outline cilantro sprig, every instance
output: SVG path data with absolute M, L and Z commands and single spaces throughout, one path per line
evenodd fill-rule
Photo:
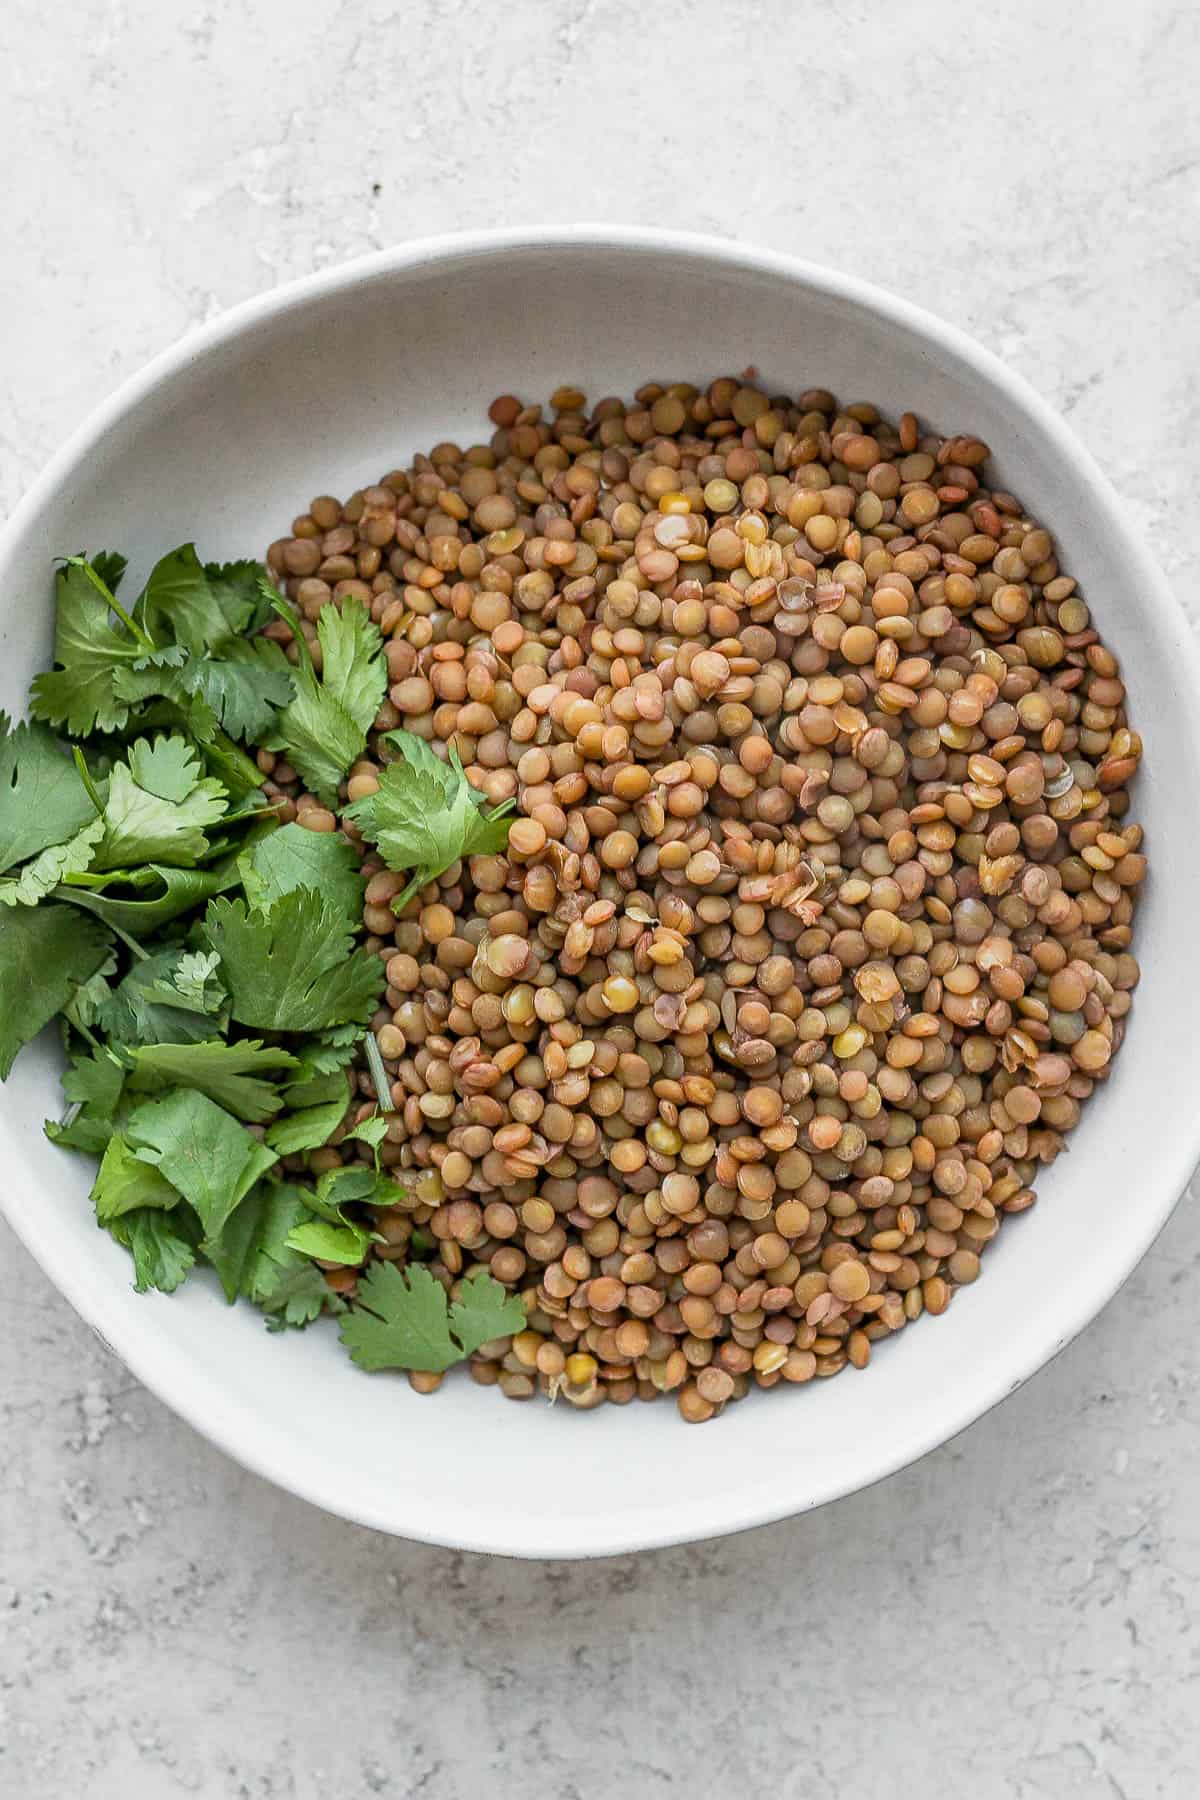
M 69 556 L 58 571 L 54 668 L 34 678 L 31 701 L 34 717 L 81 737 L 96 731 L 121 733 L 145 703 L 159 699 L 170 703 L 200 739 L 211 740 L 219 724 L 236 735 L 264 732 L 293 691 L 286 670 L 267 671 L 255 663 L 242 634 L 266 614 L 262 571 L 256 563 L 201 566 L 193 545 L 183 545 L 157 562 L 135 604 L 127 611 L 116 596 L 125 561 L 107 552 L 93 559 Z
M 484 1343 L 519 1332 L 526 1322 L 521 1300 L 507 1293 L 486 1271 L 477 1268 L 460 1283 L 457 1299 L 449 1301 L 445 1290 L 430 1271 L 417 1263 L 403 1272 L 392 1262 L 377 1262 L 359 1282 L 357 1304 L 341 1319 L 340 1336 L 355 1362 L 367 1370 L 402 1369 L 439 1373 L 474 1353 Z
M 452 745 L 449 762 L 443 762 L 421 736 L 402 730 L 390 731 L 383 740 L 398 752 L 398 759 L 385 766 L 377 790 L 347 806 L 346 815 L 370 842 L 376 845 L 389 868 L 397 871 L 414 870 L 413 878 L 391 904 L 399 914 L 412 896 L 461 858 L 498 852 L 506 847 L 513 800 L 489 808 L 487 797 L 471 785 Z
M 56 668 L 38 675 L 32 686 L 31 705 L 35 718 L 65 728 L 76 738 L 94 731 L 119 732 L 129 720 L 130 703 L 118 690 L 118 678 L 124 673 L 179 666 L 187 652 L 168 637 L 156 638 L 119 604 L 114 590 L 124 569 L 124 561 L 108 553 L 92 562 L 81 556 L 68 557 L 58 571 L 54 655 Z
M 248 908 L 244 900 L 212 900 L 205 915 L 205 937 L 219 956 L 231 997 L 233 1018 L 254 1028 L 309 1033 L 352 1022 L 365 1024 L 385 984 L 381 959 L 353 945 L 354 933 L 336 904 L 310 888 L 286 892 L 261 913 Z
M 358 855 L 344 837 L 334 833 L 317 833 L 290 822 L 249 847 L 239 859 L 239 870 L 249 903 L 262 912 L 286 894 L 302 888 L 318 891 L 356 924 L 361 917 L 365 880 L 360 872 Z
M 277 598 L 273 609 L 290 628 L 300 662 L 290 672 L 295 690 L 294 698 L 278 717 L 272 747 L 280 748 L 308 785 L 327 805 L 336 805 L 339 784 L 366 746 L 366 738 L 383 701 L 388 684 L 381 634 L 362 601 L 323 607 L 317 620 L 317 637 L 322 659 L 322 673 L 318 677 L 309 645 L 293 612 Z M 258 641 L 258 650 L 268 669 L 289 670 L 287 659 L 279 645 L 265 638 Z

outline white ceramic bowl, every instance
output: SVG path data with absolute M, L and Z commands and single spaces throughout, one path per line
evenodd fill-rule
M 459 1378 L 423 1400 L 400 1378 L 364 1376 L 349 1364 L 331 1327 L 270 1337 L 250 1306 L 227 1308 L 207 1277 L 169 1298 L 133 1294 L 127 1257 L 91 1221 L 88 1162 L 50 1147 L 40 1126 L 60 1105 L 51 1037 L 21 1058 L 0 1102 L 1 1202 L 18 1234 L 62 1292 L 151 1390 L 242 1464 L 327 1509 L 377 1528 L 447 1545 L 521 1555 L 586 1556 L 699 1538 L 798 1513 L 875 1481 L 944 1441 L 1018 1386 L 1072 1338 L 1113 1294 L 1161 1228 L 1200 1151 L 1195 912 L 1200 883 L 1198 657 L 1184 616 L 1093 462 L 1038 395 L 960 332 L 856 279 L 715 240 L 604 227 L 476 235 L 419 242 L 296 283 L 243 306 L 191 335 L 131 381 L 81 428 L 34 487 L 0 542 L 0 704 L 20 713 L 28 680 L 51 649 L 51 556 L 112 546 L 129 554 L 138 577 L 160 551 L 194 536 L 207 556 L 259 555 L 318 491 L 348 492 L 441 438 L 479 439 L 491 397 L 507 390 L 537 400 L 568 379 L 598 398 L 656 376 L 700 381 L 756 363 L 769 390 L 819 385 L 988 440 L 1002 477 L 1053 530 L 1106 638 L 1117 648 L 1149 755 L 1135 798 L 1153 857 L 1136 946 L 1144 968 L 1124 1055 L 1029 1214 L 1006 1225 L 981 1278 L 948 1312 L 884 1345 L 866 1374 L 751 1398 L 702 1431 L 684 1427 L 672 1405 L 611 1407 L 589 1416 L 534 1403 L 517 1408 Z

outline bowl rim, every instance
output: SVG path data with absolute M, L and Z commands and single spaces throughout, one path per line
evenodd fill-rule
M 1025 379 L 963 329 L 858 275 L 717 235 L 597 222 L 470 230 L 419 237 L 302 276 L 234 305 L 159 352 L 92 409 L 50 458 L 0 530 L 1 567 L 32 521 L 98 443 L 161 385 L 253 328 L 362 283 L 442 260 L 512 256 L 549 249 L 645 253 L 697 260 L 789 282 L 857 307 L 945 349 L 1023 413 L 1107 514 L 1151 607 L 1173 619 L 1191 688 L 1200 692 L 1200 652 L 1189 619 L 1166 578 L 1128 520 L 1112 483 L 1062 417 Z M 1199 1108 L 1190 1126 L 1183 1122 L 1162 1154 L 1152 1197 L 1131 1217 L 1124 1266 L 1080 1293 L 1073 1309 L 1028 1332 L 1008 1356 L 1003 1376 L 914 1431 L 904 1448 L 881 1459 L 866 1479 L 834 1478 L 799 1501 L 782 1487 L 767 1498 L 757 1486 L 748 1504 L 735 1497 L 714 1505 L 703 1496 L 666 1527 L 623 1520 L 606 1534 L 560 1534 L 551 1551 L 490 1532 L 484 1517 L 477 1530 L 445 1529 L 402 1494 L 389 1512 L 345 1494 L 336 1472 L 305 1480 L 215 1412 L 183 1359 L 164 1360 L 158 1331 L 127 1308 L 99 1295 L 80 1273 L 56 1269 L 51 1245 L 33 1226 L 25 1184 L 0 1183 L 0 1211 L 58 1291 L 150 1392 L 240 1466 L 323 1510 L 369 1528 L 436 1546 L 518 1557 L 598 1557 L 703 1540 L 790 1518 L 872 1486 L 950 1441 L 1054 1359 L 1102 1310 L 1145 1255 L 1174 1209 L 1200 1157 Z M 1200 718 L 1190 727 L 1200 761 Z

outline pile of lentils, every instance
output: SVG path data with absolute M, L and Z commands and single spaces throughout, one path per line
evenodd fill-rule
M 388 905 L 408 880 L 366 855 L 365 942 L 386 961 L 387 996 L 372 1024 L 395 1100 L 382 1158 L 410 1195 L 402 1208 L 376 1214 L 380 1258 L 421 1258 L 448 1288 L 476 1264 L 525 1301 L 528 1327 L 473 1357 L 470 1374 L 517 1400 L 542 1392 L 582 1408 L 673 1393 L 684 1419 L 699 1423 L 750 1391 L 865 1368 L 875 1346 L 971 1284 L 1003 1217 L 1032 1207 L 1038 1166 L 1053 1161 L 1119 1046 L 1139 969 L 1129 949 L 1143 833 L 1126 815 L 1142 743 L 1127 723 L 1121 673 L 1046 531 L 1014 495 L 987 485 L 988 446 L 813 389 L 793 399 L 767 392 L 744 377 L 641 387 L 632 404 L 561 387 L 545 409 L 505 395 L 491 404 L 492 437 L 468 450 L 446 441 L 345 500 L 319 496 L 267 558 L 310 635 L 322 607 L 361 596 L 382 628 L 391 683 L 376 732 L 401 726 L 460 758 L 490 802 L 516 801 L 506 852 L 454 864 L 395 916 Z M 266 751 L 258 759 L 284 818 L 362 841 Z M 392 751 L 375 737 L 343 789 L 349 801 L 371 792 Z M 320 1170 L 367 1149 L 335 1142 L 308 1160 Z M 366 1068 L 345 1126 L 375 1110 Z M 352 1297 L 359 1272 L 330 1269 L 329 1285 Z

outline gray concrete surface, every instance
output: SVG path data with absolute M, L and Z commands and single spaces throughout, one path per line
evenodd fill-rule
M 580 1567 L 487 1562 L 385 1540 L 325 1517 L 244 1475 L 152 1400 L 104 1352 L 6 1232 L 0 1232 L 0 1792 L 9 1800 L 203 1799 L 637 1800 L 862 1792 L 999 1800 L 1188 1800 L 1200 1784 L 1200 1338 L 1196 1332 L 1200 1222 L 1186 1201 L 1146 1262 L 1095 1326 L 1036 1381 L 949 1447 L 889 1482 L 807 1520 L 689 1549 Z M 972 329 L 1059 404 L 1108 470 L 1193 610 L 1200 522 L 1200 113 L 1200 14 L 1185 0 L 1014 1 L 1000 10 L 929 0 L 661 4 L 349 0 L 7 0 L 0 12 L 0 306 L 0 500 L 9 503 L 85 410 L 149 355 L 231 302 L 312 268 L 419 232 L 505 221 L 599 218 L 718 230 L 870 274 Z

